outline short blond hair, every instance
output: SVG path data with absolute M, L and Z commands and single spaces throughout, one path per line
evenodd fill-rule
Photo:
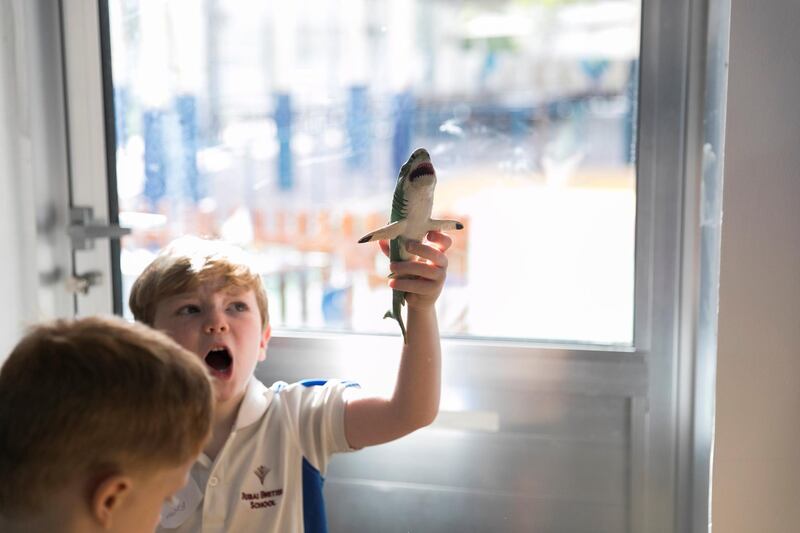
M 66 486 L 72 481 L 116 473 L 147 473 L 184 464 L 201 450 L 209 436 L 213 411 L 213 389 L 205 368 L 195 355 L 187 351 L 166 335 L 140 324 L 133 324 L 114 317 L 93 317 L 75 320 L 62 320 L 34 327 L 15 347 L 0 370 L 0 515 L 12 518 L 37 512 L 48 501 L 48 493 Z
M 195 290 L 202 284 L 220 281 L 224 288 L 236 288 L 244 290 L 253 290 L 262 320 L 262 331 L 269 325 L 268 301 L 261 277 L 251 264 L 251 260 L 243 250 L 237 246 L 218 240 L 209 240 L 188 236 L 177 239 L 164 248 L 139 276 L 132 286 L 129 299 L 129 305 L 135 319 L 149 325 L 153 325 L 158 304 L 169 297 Z

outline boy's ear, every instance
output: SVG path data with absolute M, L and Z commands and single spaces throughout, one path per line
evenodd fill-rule
M 269 340 L 271 336 L 271 325 L 267 324 L 264 329 L 261 340 L 259 345 L 261 352 L 260 356 L 259 361 L 263 361 L 266 357 L 266 349 Z
M 114 515 L 121 507 L 125 500 L 130 494 L 132 487 L 132 482 L 131 478 L 118 474 L 112 474 L 101 479 L 95 486 L 91 498 L 91 506 L 92 518 L 105 529 L 110 529 L 112 525 L 112 519 Z

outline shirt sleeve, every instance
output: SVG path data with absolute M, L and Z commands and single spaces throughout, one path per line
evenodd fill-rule
M 345 436 L 344 417 L 346 403 L 345 392 L 349 387 L 359 387 L 356 383 L 337 380 L 306 380 L 288 385 L 281 383 L 272 387 L 279 396 L 282 407 L 304 457 L 317 469 L 324 474 L 330 457 L 333 453 L 352 451 Z

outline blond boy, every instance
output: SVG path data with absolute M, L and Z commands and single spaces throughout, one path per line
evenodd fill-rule
M 17 345 L 0 369 L 0 531 L 33 533 L 152 532 L 156 527 L 163 503 L 185 484 L 188 470 L 208 438 L 213 406 L 213 393 L 207 372 L 196 359 L 164 334 L 117 318 L 96 318 L 58 321 L 33 328 Z
M 206 363 L 214 383 L 216 399 L 212 437 L 194 467 L 188 484 L 166 508 L 158 531 L 256 531 L 265 532 L 326 531 L 326 522 L 320 489 L 330 455 L 391 441 L 431 423 L 437 414 L 440 394 L 440 342 L 434 305 L 444 285 L 450 237 L 438 232 L 431 232 L 426 243 L 411 243 L 408 250 L 420 260 L 394 263 L 389 267 L 397 276 L 389 281 L 390 287 L 407 292 L 408 318 L 408 343 L 404 345 L 394 393 L 390 398 L 367 396 L 344 381 L 299 382 L 289 385 L 279 382 L 268 388 L 252 377 L 257 363 L 265 359 L 270 330 L 266 295 L 259 275 L 239 249 L 217 241 L 183 237 L 169 246 L 147 267 L 131 288 L 130 306 L 136 318 L 169 334 Z M 380 243 L 386 253 L 387 242 Z

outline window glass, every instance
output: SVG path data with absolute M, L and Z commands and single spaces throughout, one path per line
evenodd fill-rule
M 109 0 L 120 222 L 134 230 L 121 244 L 124 300 L 132 282 L 163 245 L 186 232 L 239 242 L 254 253 L 268 290 L 274 327 L 397 334 L 397 323 L 381 318 L 391 304 L 387 261 L 375 243 L 357 244 L 362 235 L 387 223 L 398 169 L 416 147 L 427 147 L 437 171 L 434 217 L 462 220 L 466 229 L 454 232 L 446 286 L 437 307 L 443 335 L 631 344 L 633 331 L 636 105 L 640 18 L 640 1 L 549 0 L 511 1 L 309 0 L 301 3 L 218 0 Z

